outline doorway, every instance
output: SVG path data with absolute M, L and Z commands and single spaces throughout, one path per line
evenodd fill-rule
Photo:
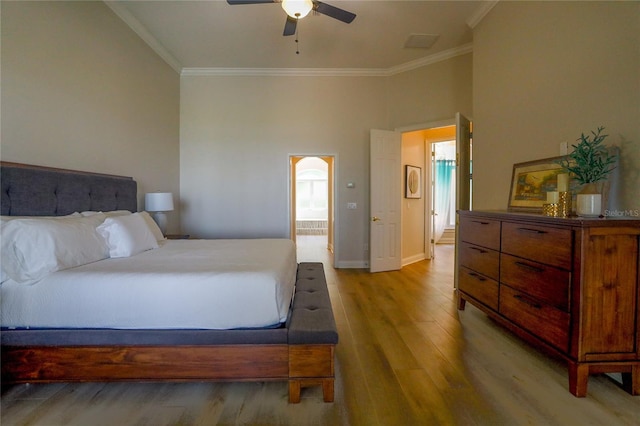
M 403 206 L 402 226 L 403 230 L 403 264 L 424 259 L 434 259 L 439 247 L 441 252 L 445 245 L 455 245 L 456 237 L 456 209 L 467 209 L 466 204 L 458 206 L 462 197 L 470 200 L 471 188 L 469 183 L 460 189 L 460 180 L 457 175 L 462 169 L 470 171 L 471 153 L 461 149 L 467 144 L 471 145 L 470 132 L 462 131 L 469 127 L 471 123 L 458 113 L 455 119 L 412 126 L 398 130 L 402 135 L 402 151 L 403 163 L 424 164 L 424 205 L 420 219 L 416 215 L 416 209 L 419 205 Z M 418 235 L 424 235 L 423 246 L 409 245 L 407 235 L 415 240 Z M 455 167 L 458 160 L 462 163 L 470 162 L 468 167 Z M 438 180 L 438 173 L 442 174 Z M 406 199 L 404 204 L 408 204 Z
M 433 194 L 431 203 L 433 207 L 432 230 L 432 236 L 436 249 L 441 245 L 446 244 L 455 244 L 456 205 L 456 172 L 455 168 L 456 152 L 456 140 L 437 142 L 431 144 L 432 150 L 432 182 Z
M 393 131 L 376 129 L 371 129 L 370 140 L 370 212 L 369 271 L 374 272 L 399 269 L 403 266 L 411 263 L 434 258 L 435 245 L 432 235 L 432 216 L 431 159 L 429 147 L 431 143 L 455 139 L 456 143 L 456 173 L 455 210 L 470 210 L 471 201 L 471 121 L 458 112 L 455 119 L 397 129 Z M 406 188 L 403 200 L 401 190 L 403 184 L 409 185 L 407 170 L 417 170 L 418 180 L 422 188 L 408 196 Z M 425 135 L 430 132 L 439 132 L 445 128 L 454 134 L 440 140 L 431 140 Z M 455 230 L 456 245 L 459 237 L 457 223 Z M 402 182 L 402 169 L 406 171 Z M 378 247 L 384 248 L 379 250 L 373 250 Z M 412 238 L 404 238 L 407 234 Z
M 334 156 L 316 156 L 306 155 L 304 156 L 290 156 L 290 180 L 291 184 L 290 195 L 290 214 L 291 218 L 290 229 L 291 237 L 296 243 L 298 250 L 298 261 L 307 261 L 326 262 L 332 267 L 334 262 L 334 232 L 335 222 L 333 194 L 334 176 Z

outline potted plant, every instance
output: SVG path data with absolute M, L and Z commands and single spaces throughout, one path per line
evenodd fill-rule
M 565 157 L 560 160 L 560 164 L 582 188 L 577 197 L 576 213 L 580 216 L 591 217 L 601 216 L 601 191 L 596 184 L 605 180 L 614 168 L 617 156 L 609 151 L 603 142 L 609 136 L 601 133 L 605 128 L 601 126 L 595 131 L 591 131 L 591 135 L 581 134 L 577 144 L 572 145 L 573 151 Z

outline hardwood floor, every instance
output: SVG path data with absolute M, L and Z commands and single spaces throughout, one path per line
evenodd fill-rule
M 371 274 L 364 270 L 334 270 L 328 262 L 327 251 L 309 243 L 312 239 L 299 239 L 299 261 L 323 260 L 340 338 L 336 351 L 336 386 L 334 403 L 323 403 L 320 388 L 303 389 L 301 404 L 287 404 L 287 383 L 103 383 L 24 385 L 11 387 L 2 394 L 1 425 L 202 425 L 225 424 L 371 425 L 640 425 L 640 397 L 629 396 L 612 377 L 602 375 L 590 377 L 587 398 L 575 398 L 568 391 L 567 366 L 540 353 L 498 326 L 468 303 L 465 311 L 457 312 L 453 289 L 453 246 L 438 246 L 436 259 L 406 266 L 400 271 Z

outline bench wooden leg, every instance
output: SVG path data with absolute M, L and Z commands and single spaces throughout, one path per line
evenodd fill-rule
M 334 378 L 320 378 L 316 379 L 289 379 L 289 403 L 299 403 L 301 398 L 300 397 L 302 387 L 317 386 L 322 386 L 323 398 L 324 402 L 334 402 Z
M 299 403 L 300 401 L 301 388 L 301 384 L 300 380 L 289 380 L 289 403 Z
M 322 382 L 323 396 L 324 402 L 333 402 L 334 400 L 334 379 L 324 379 Z

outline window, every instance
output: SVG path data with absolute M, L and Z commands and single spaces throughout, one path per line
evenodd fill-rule
M 296 214 L 298 219 L 311 219 L 318 220 L 327 218 L 328 202 L 328 183 L 327 174 L 325 171 L 314 169 L 307 169 L 297 173 L 296 184 L 296 204 L 297 212 Z

